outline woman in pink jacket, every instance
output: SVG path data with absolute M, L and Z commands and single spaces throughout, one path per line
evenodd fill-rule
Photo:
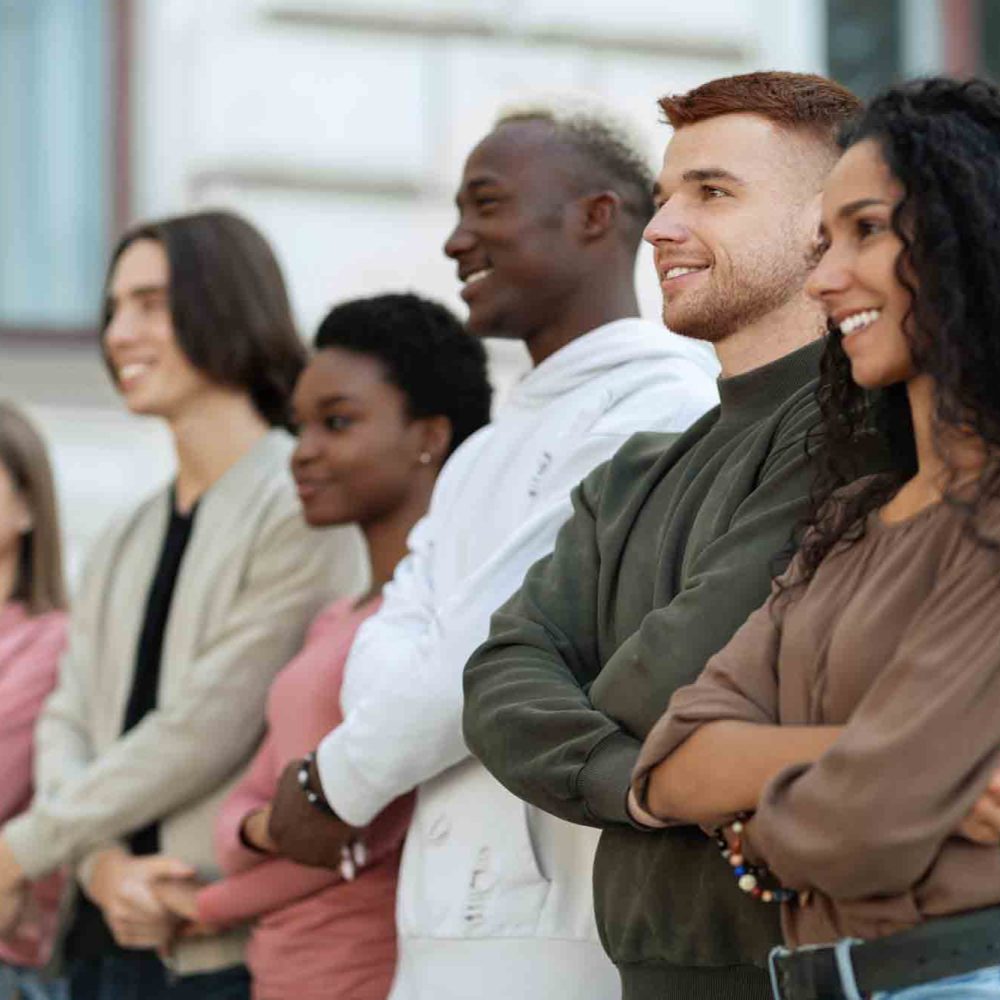
M 0 826 L 31 804 L 33 742 L 36 717 L 56 681 L 58 659 L 65 641 L 66 618 L 59 529 L 52 477 L 43 440 L 20 412 L 9 404 L 0 401 Z M 35 1000 L 61 995 L 61 984 L 43 982 L 35 971 L 47 962 L 52 946 L 62 879 L 56 874 L 37 883 L 15 899 L 16 909 L 0 915 L 0 1000 L 18 996 Z
M 335 602 L 316 618 L 302 650 L 276 678 L 268 700 L 268 733 L 253 762 L 222 808 L 216 831 L 217 853 L 227 878 L 203 888 L 184 882 L 163 883 L 160 898 L 192 925 L 189 930 L 253 922 L 247 957 L 256 1000 L 383 1000 L 391 986 L 396 954 L 394 910 L 398 863 L 411 808 L 409 796 L 392 803 L 345 854 L 340 872 L 309 868 L 274 855 L 266 830 L 270 803 L 285 765 L 305 754 L 341 721 L 340 692 L 344 666 L 357 628 L 380 606 L 382 589 L 406 553 L 408 534 L 426 510 L 438 471 L 450 452 L 488 420 L 490 399 L 483 349 L 445 308 L 412 295 L 386 295 L 339 305 L 322 322 L 315 340 L 316 353 L 297 383 L 293 401 L 299 441 L 291 463 L 306 519 L 313 527 L 358 522 L 367 541 L 372 571 L 371 589 L 356 599 Z

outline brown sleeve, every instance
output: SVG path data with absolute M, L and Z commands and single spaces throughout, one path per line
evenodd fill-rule
M 906 892 L 928 871 L 940 849 L 981 794 L 1000 759 L 1000 570 L 996 554 L 966 538 L 949 565 L 943 567 L 933 591 L 912 616 L 912 624 L 896 653 L 864 697 L 835 745 L 814 764 L 787 768 L 767 785 L 756 815 L 747 828 L 747 838 L 784 884 L 796 888 L 814 887 L 834 898 L 855 898 Z
M 703 672 L 694 683 L 678 689 L 671 698 L 667 710 L 649 733 L 644 743 L 632 777 L 633 789 L 641 805 L 646 808 L 646 788 L 650 770 L 669 756 L 700 727 L 708 723 L 723 720 L 770 724 L 778 723 L 777 664 L 783 614 L 790 595 L 778 593 L 776 589 L 766 603 L 749 617 L 725 647 L 709 660 Z

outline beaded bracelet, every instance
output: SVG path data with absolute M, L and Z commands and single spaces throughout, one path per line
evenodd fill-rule
M 359 837 L 341 847 L 339 871 L 344 881 L 352 881 L 356 878 L 358 870 L 367 863 L 367 847 Z M 301 760 L 297 773 L 297 780 L 308 802 L 318 810 L 328 816 L 336 817 L 336 813 L 322 795 L 310 788 L 310 769 L 315 760 L 315 752 L 310 752 Z
M 744 827 L 745 814 L 741 814 L 729 827 L 735 837 L 731 848 L 721 829 L 716 831 L 715 838 L 723 857 L 730 864 L 740 890 L 765 903 L 775 903 L 790 902 L 797 897 L 797 891 L 781 887 L 765 888 L 761 885 L 762 880 L 771 874 L 765 866 L 752 864 L 744 857 L 741 837 Z
M 308 802 L 315 808 L 329 816 L 334 816 L 335 812 L 329 805 L 323 796 L 315 791 L 310 786 L 310 769 L 315 760 L 315 752 L 308 752 L 300 762 L 297 773 L 297 780 Z

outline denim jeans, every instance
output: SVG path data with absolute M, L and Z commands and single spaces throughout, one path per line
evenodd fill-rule
M 1000 967 L 990 967 L 975 972 L 895 991 L 874 993 L 871 1000 L 997 1000 L 1000 996 Z
M 0 1000 L 66 1000 L 67 994 L 65 981 L 61 980 L 43 979 L 36 970 L 0 963 Z
M 69 968 L 69 1000 L 250 1000 L 250 975 L 243 965 L 214 972 L 184 976 L 174 976 L 155 955 L 145 952 L 131 954 L 113 954 L 100 958 L 71 962 Z

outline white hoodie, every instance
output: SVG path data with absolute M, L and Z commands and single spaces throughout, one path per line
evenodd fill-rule
M 552 549 L 558 529 L 570 514 L 570 489 L 638 430 L 680 432 L 717 402 L 715 359 L 706 348 L 640 319 L 624 319 L 605 325 L 571 342 L 537 366 L 516 386 L 495 421 L 465 442 L 445 465 L 436 485 L 428 514 L 410 534 L 410 552 L 385 590 L 383 607 L 359 630 L 347 664 L 342 692 L 343 723 L 320 744 L 317 763 L 326 797 L 340 817 L 362 827 L 395 798 L 417 786 L 417 806 L 404 851 L 398 894 L 399 963 L 391 1000 L 547 1000 L 618 997 L 618 975 L 598 944 L 591 895 L 591 869 L 598 831 L 570 825 L 534 809 L 508 793 L 469 753 L 462 738 L 462 671 L 469 656 L 488 634 L 490 614 L 518 588 L 528 567 Z

